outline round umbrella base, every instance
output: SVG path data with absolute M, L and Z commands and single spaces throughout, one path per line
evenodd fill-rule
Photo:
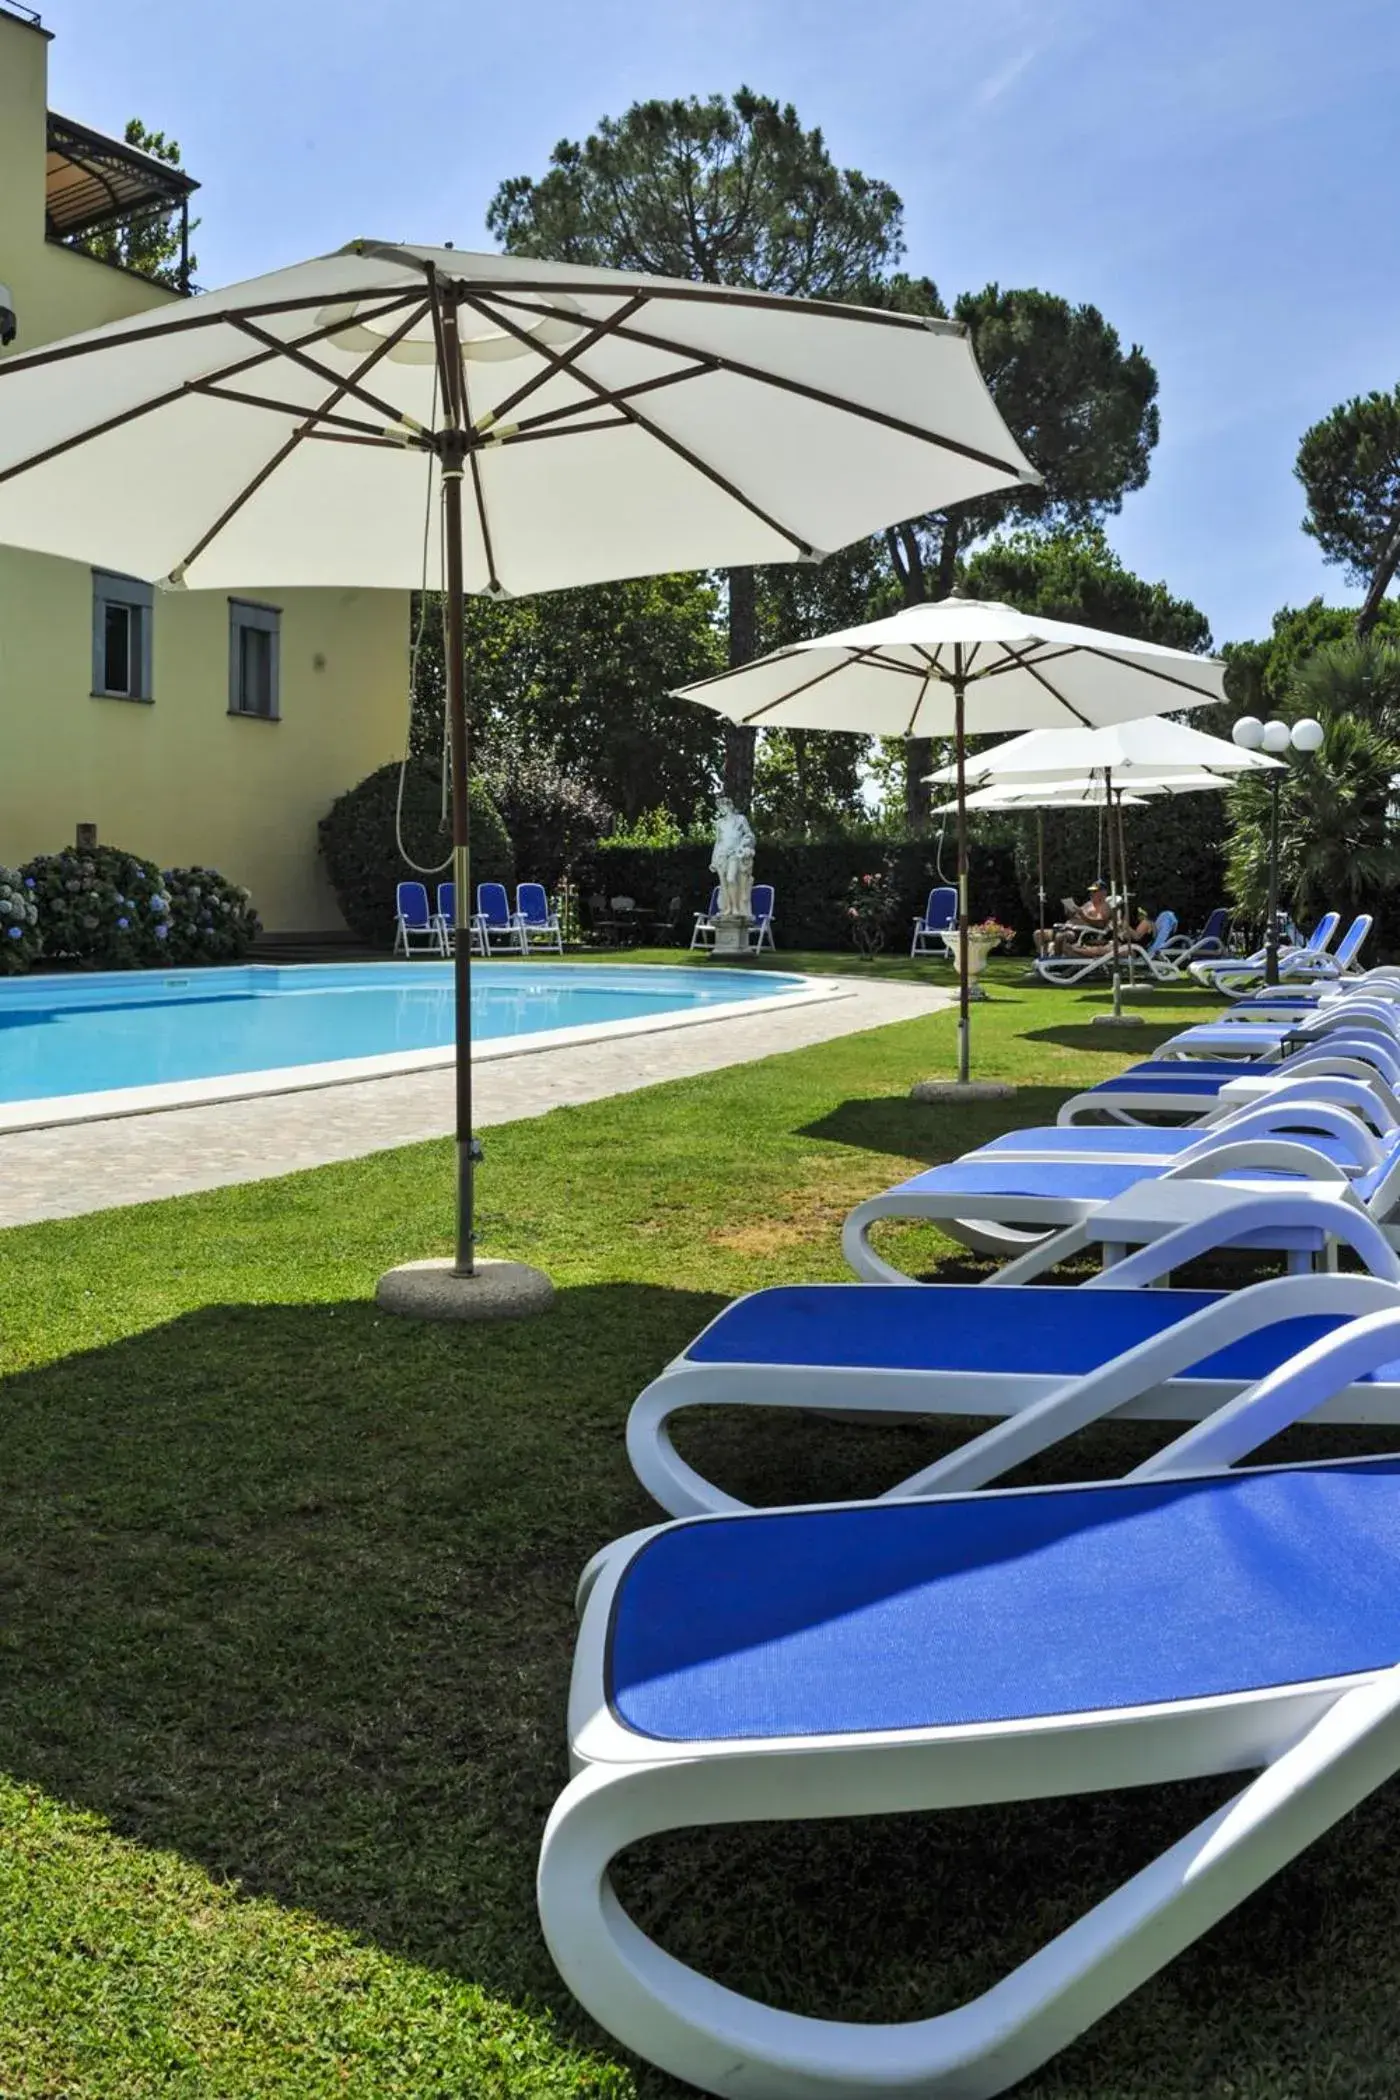
M 524 1318 L 543 1311 L 552 1304 L 555 1293 L 550 1279 L 542 1272 L 522 1263 L 477 1257 L 473 1276 L 458 1276 L 450 1259 L 421 1260 L 400 1265 L 380 1276 L 376 1289 L 376 1303 L 380 1309 L 416 1319 L 463 1321 Z
M 1139 1014 L 1121 1013 L 1123 1014 L 1103 1013 L 1092 1016 L 1092 1025 L 1110 1027 L 1140 1027 L 1144 1025 L 1144 1017 Z
M 917 1082 L 911 1087 L 909 1099 L 922 1103 L 965 1103 L 1011 1099 L 1016 1091 L 1010 1083 L 983 1081 L 963 1081 L 925 1080 Z

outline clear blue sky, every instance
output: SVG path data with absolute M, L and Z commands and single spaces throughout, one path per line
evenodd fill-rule
M 1275 607 L 1314 595 L 1356 599 L 1303 536 L 1292 462 L 1301 430 L 1342 398 L 1400 381 L 1400 286 L 1395 201 L 1400 185 L 1400 16 L 1391 0 L 686 0 L 534 0 L 511 9 L 458 0 L 47 0 L 53 106 L 111 131 L 133 113 L 175 134 L 201 183 L 200 281 L 216 285 L 329 249 L 360 233 L 485 247 L 484 206 L 503 176 L 542 172 L 551 146 L 638 98 L 731 90 L 742 82 L 796 104 L 805 124 L 822 126 L 837 161 L 891 181 L 905 200 L 909 267 L 932 276 L 946 296 L 994 279 L 1097 303 L 1127 341 L 1140 341 L 1160 371 L 1163 432 L 1150 483 L 1109 526 L 1123 559 L 1201 605 L 1218 641 L 1263 632 Z

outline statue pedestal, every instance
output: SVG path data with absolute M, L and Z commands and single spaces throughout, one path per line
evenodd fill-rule
M 711 954 L 731 960 L 752 959 L 753 951 L 749 943 L 750 921 L 747 915 L 721 912 L 717 919 L 714 943 Z

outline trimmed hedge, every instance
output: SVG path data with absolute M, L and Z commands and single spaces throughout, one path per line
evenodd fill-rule
M 344 918 L 354 933 L 367 944 L 388 946 L 394 929 L 396 885 L 402 880 L 421 879 L 434 896 L 437 882 L 450 879 L 450 866 L 437 875 L 425 877 L 404 862 L 397 843 L 395 813 L 400 773 L 399 762 L 390 762 L 338 798 L 319 826 L 321 851 Z M 447 859 L 451 844 L 450 824 L 443 825 L 440 775 L 436 766 L 412 760 L 404 780 L 402 831 L 406 850 L 419 865 L 433 866 Z M 470 790 L 471 881 L 513 881 L 515 859 L 501 817 L 487 788 L 478 780 Z
M 892 952 L 907 939 L 932 887 L 954 879 L 952 847 L 945 845 L 944 872 L 939 872 L 933 839 L 889 840 L 855 837 L 820 841 L 759 839 L 754 879 L 775 885 L 775 922 L 780 945 L 792 949 L 837 949 L 850 945 L 849 889 L 857 877 L 888 868 L 898 899 L 888 938 Z M 655 848 L 615 844 L 604 840 L 580 869 L 578 879 L 581 894 L 629 895 L 662 911 L 675 894 L 682 899 L 681 929 L 688 929 L 690 912 L 705 908 L 714 880 L 708 866 L 713 846 L 704 839 Z M 1028 937 L 1032 918 L 1023 904 L 1012 847 L 972 843 L 970 855 L 970 908 L 973 919 L 997 917 Z

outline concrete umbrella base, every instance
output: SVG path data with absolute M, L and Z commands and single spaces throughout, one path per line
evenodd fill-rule
M 422 1260 L 400 1265 L 380 1276 L 376 1289 L 376 1304 L 385 1311 L 421 1320 L 466 1321 L 527 1318 L 543 1311 L 553 1303 L 555 1290 L 548 1276 L 524 1263 L 478 1257 L 472 1277 L 456 1276 L 450 1259 Z
M 1011 1083 L 984 1081 L 930 1080 L 917 1081 L 911 1088 L 909 1098 L 919 1103 L 966 1103 L 1004 1100 L 1014 1097 L 1015 1088 Z

